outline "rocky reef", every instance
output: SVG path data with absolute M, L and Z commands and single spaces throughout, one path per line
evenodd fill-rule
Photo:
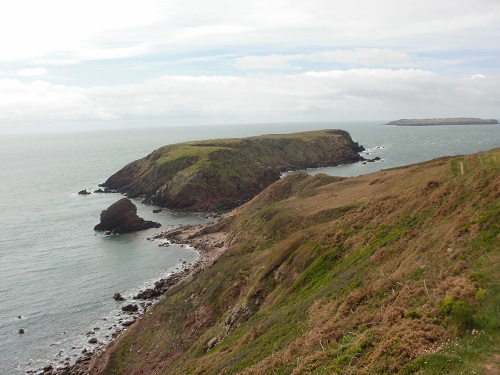
M 191 142 L 165 146 L 156 150 L 146 157 L 130 163 L 109 178 L 102 186 L 125 193 L 131 197 L 143 196 L 146 202 L 170 208 L 189 210 L 229 210 L 248 201 L 274 182 L 279 179 L 282 171 L 331 166 L 364 160 L 358 153 L 365 149 L 352 140 L 348 132 L 340 130 L 323 130 L 282 135 L 268 135 L 255 137 Z
M 151 228 L 157 228 L 161 226 L 159 223 L 145 220 L 137 215 L 137 207 L 127 198 L 123 198 L 113 204 L 107 209 L 102 211 L 100 217 L 100 223 L 95 226 L 93 230 L 105 231 L 109 233 L 125 233 L 143 230 Z

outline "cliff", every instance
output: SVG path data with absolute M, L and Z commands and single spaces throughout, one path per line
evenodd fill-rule
M 500 149 L 468 156 L 447 157 L 420 164 L 352 178 L 344 178 L 296 173 L 276 182 L 221 221 L 185 232 L 184 238 L 196 245 L 216 240 L 217 255 L 211 254 L 211 265 L 199 270 L 188 280 L 175 286 L 134 325 L 91 362 L 90 374 L 414 374 L 475 373 L 494 374 L 499 362 L 500 332 Z M 182 239 L 182 230 L 175 235 Z
M 385 125 L 408 126 L 427 126 L 450 125 L 483 125 L 498 124 L 498 120 L 494 119 L 465 118 L 436 118 L 432 119 L 402 119 L 390 122 Z
M 235 207 L 251 199 L 269 185 L 279 179 L 281 171 L 312 167 L 330 166 L 363 160 L 357 153 L 364 149 L 353 141 L 347 132 L 340 130 L 325 130 L 282 135 L 270 135 L 247 138 L 190 142 L 162 147 L 146 157 L 129 164 L 108 179 L 102 186 L 127 193 L 131 197 L 145 196 L 146 200 L 157 205 L 173 208 L 201 210 L 223 210 Z

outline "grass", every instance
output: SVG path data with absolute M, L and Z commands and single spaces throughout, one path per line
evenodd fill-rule
M 331 181 L 298 173 L 277 182 L 249 203 L 236 211 L 227 225 L 233 244 L 212 267 L 201 273 L 193 282 L 171 290 L 162 302 L 153 308 L 144 322 L 138 323 L 111 353 L 110 367 L 115 373 L 234 374 L 278 373 L 338 374 L 453 374 L 479 372 L 495 353 L 500 353 L 499 216 L 499 183 L 494 151 L 476 156 L 458 157 L 412 167 L 383 172 L 384 189 L 370 182 L 373 178 L 355 178 L 348 181 Z M 467 164 L 467 176 L 451 174 L 458 160 Z M 219 342 L 209 351 L 207 345 L 214 337 Z M 371 199 L 357 199 L 363 193 Z
M 212 209 L 222 209 L 233 208 L 255 196 L 266 187 L 279 179 L 281 170 L 320 166 L 357 160 L 356 145 L 347 133 L 339 131 L 317 131 L 280 135 L 274 135 L 236 139 L 190 142 L 162 147 L 144 158 L 129 164 L 106 181 L 105 186 L 127 192 L 131 196 L 145 195 L 153 203 L 173 208 Z

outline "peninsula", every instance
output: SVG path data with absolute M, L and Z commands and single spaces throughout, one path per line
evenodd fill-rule
M 306 168 L 323 167 L 356 162 L 364 159 L 358 153 L 365 149 L 356 142 L 353 142 L 348 132 L 341 130 L 323 130 L 280 135 L 267 135 L 254 137 L 190 142 L 165 146 L 154 151 L 146 157 L 130 163 L 109 178 L 102 186 L 125 193 L 131 197 L 144 197 L 145 202 L 169 208 L 188 210 L 226 210 L 234 208 L 248 201 L 274 182 L 280 179 L 281 172 Z
M 443 118 L 421 119 L 402 119 L 390 122 L 384 125 L 409 126 L 428 126 L 451 125 L 481 125 L 500 124 L 496 119 L 490 119 L 468 118 L 463 117 L 461 118 Z

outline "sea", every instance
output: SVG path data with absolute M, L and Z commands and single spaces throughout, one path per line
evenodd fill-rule
M 100 212 L 122 197 L 117 194 L 102 194 L 78 195 L 81 189 L 94 190 L 111 175 L 129 162 L 145 156 L 160 146 L 193 140 L 239 137 L 324 129 L 343 129 L 348 131 L 354 140 L 366 148 L 362 155 L 367 158 L 381 157 L 380 161 L 309 170 L 312 174 L 321 172 L 341 176 L 354 176 L 424 161 L 442 156 L 474 153 L 500 147 L 500 125 L 460 126 L 401 127 L 382 125 L 383 121 L 286 123 L 152 128 L 103 131 L 0 136 L 0 374 L 22 374 L 48 366 L 58 367 L 68 362 L 73 363 L 83 352 L 92 350 L 96 347 L 88 341 L 95 336 L 100 344 L 109 342 L 121 319 L 128 319 L 120 309 L 125 303 L 136 303 L 132 297 L 140 290 L 152 285 L 157 280 L 181 269 L 199 258 L 196 249 L 179 245 L 165 247 L 150 239 L 155 233 L 181 225 L 208 222 L 211 218 L 201 214 L 183 214 L 166 210 L 159 213 L 152 212 L 155 207 L 146 206 L 135 200 L 140 217 L 162 223 L 162 228 L 127 234 L 107 236 L 92 229 L 99 221 Z M 111 297 L 118 291 L 128 301 L 118 302 Z

